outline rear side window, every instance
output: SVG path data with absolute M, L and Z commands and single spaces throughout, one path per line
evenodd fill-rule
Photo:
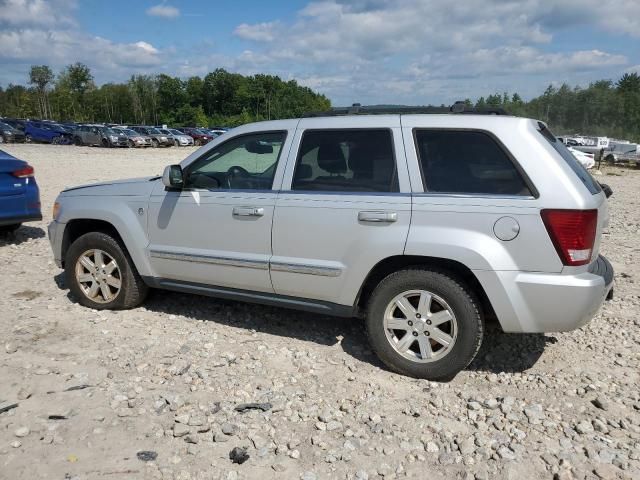
M 399 188 L 395 160 L 393 152 L 392 132 L 387 129 L 354 129 L 350 130 L 311 130 L 304 133 L 298 154 L 292 186 L 292 190 L 314 191 L 359 192 L 398 192 Z
M 532 196 L 532 193 L 518 170 L 504 149 L 488 134 L 480 131 L 454 130 L 415 130 L 415 140 L 423 177 L 424 188 L 426 192 L 441 193 L 490 195 L 507 195 Z
M 597 194 L 602 190 L 599 184 L 591 175 L 587 170 L 575 157 L 560 140 L 557 139 L 544 123 L 538 122 L 538 129 L 541 134 L 560 155 L 582 182 L 591 194 Z

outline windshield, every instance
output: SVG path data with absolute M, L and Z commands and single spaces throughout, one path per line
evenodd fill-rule
M 119 135 L 119 132 L 111 128 L 107 127 L 104 127 L 101 129 L 103 133 L 110 135 Z
M 123 133 L 124 133 L 129 136 L 137 136 L 141 135 L 141 134 L 131 129 L 122 129 Z
M 148 134 L 157 135 L 161 135 L 161 133 L 158 129 L 152 128 L 147 128 L 147 132 Z
M 206 130 L 207 129 L 196 129 L 195 130 L 204 135 L 211 135 L 211 133 Z
M 8 130 L 13 130 L 13 127 L 5 123 L 1 122 L 0 123 L 0 128 Z
M 169 133 L 170 132 L 174 135 L 184 135 L 183 133 L 175 129 L 169 129 Z

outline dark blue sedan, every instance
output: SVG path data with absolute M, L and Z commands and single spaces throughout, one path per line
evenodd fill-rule
M 18 228 L 22 222 L 42 220 L 39 190 L 34 174 L 34 169 L 27 162 L 17 159 L 0 149 L 0 233 L 10 232 Z

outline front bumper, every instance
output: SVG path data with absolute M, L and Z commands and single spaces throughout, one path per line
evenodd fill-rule
M 64 233 L 65 224 L 58 222 L 54 220 L 49 224 L 47 228 L 48 232 L 48 236 L 53 253 L 55 262 L 58 267 L 61 268 L 63 267 L 62 256 L 62 244 Z
M 504 331 L 508 332 L 529 333 L 559 332 L 577 329 L 590 321 L 613 290 L 613 268 L 605 257 L 599 256 L 585 272 L 572 275 L 509 271 L 475 271 L 476 276 L 484 288 Z

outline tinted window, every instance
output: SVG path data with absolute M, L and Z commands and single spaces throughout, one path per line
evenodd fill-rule
M 574 156 L 561 141 L 559 141 L 543 123 L 539 122 L 538 124 L 539 130 L 543 137 L 547 140 L 574 172 L 592 195 L 600 192 L 601 188 L 599 184 L 591 175 L 587 170 Z M 577 141 L 573 143 L 577 145 Z
M 456 193 L 494 195 L 518 195 L 531 196 L 531 192 L 520 174 L 507 154 L 489 134 L 476 131 L 432 130 L 416 130 L 415 139 L 423 176 L 425 191 L 443 193 Z
M 297 160 L 292 187 L 293 190 L 361 192 L 398 192 L 398 184 L 391 132 L 385 129 L 374 130 L 341 130 L 307 131 L 303 136 Z
M 271 189 L 277 164 L 286 136 L 286 132 L 265 132 L 233 138 L 211 150 L 188 168 L 187 181 L 187 187 L 205 189 L 239 189 L 262 190 Z

